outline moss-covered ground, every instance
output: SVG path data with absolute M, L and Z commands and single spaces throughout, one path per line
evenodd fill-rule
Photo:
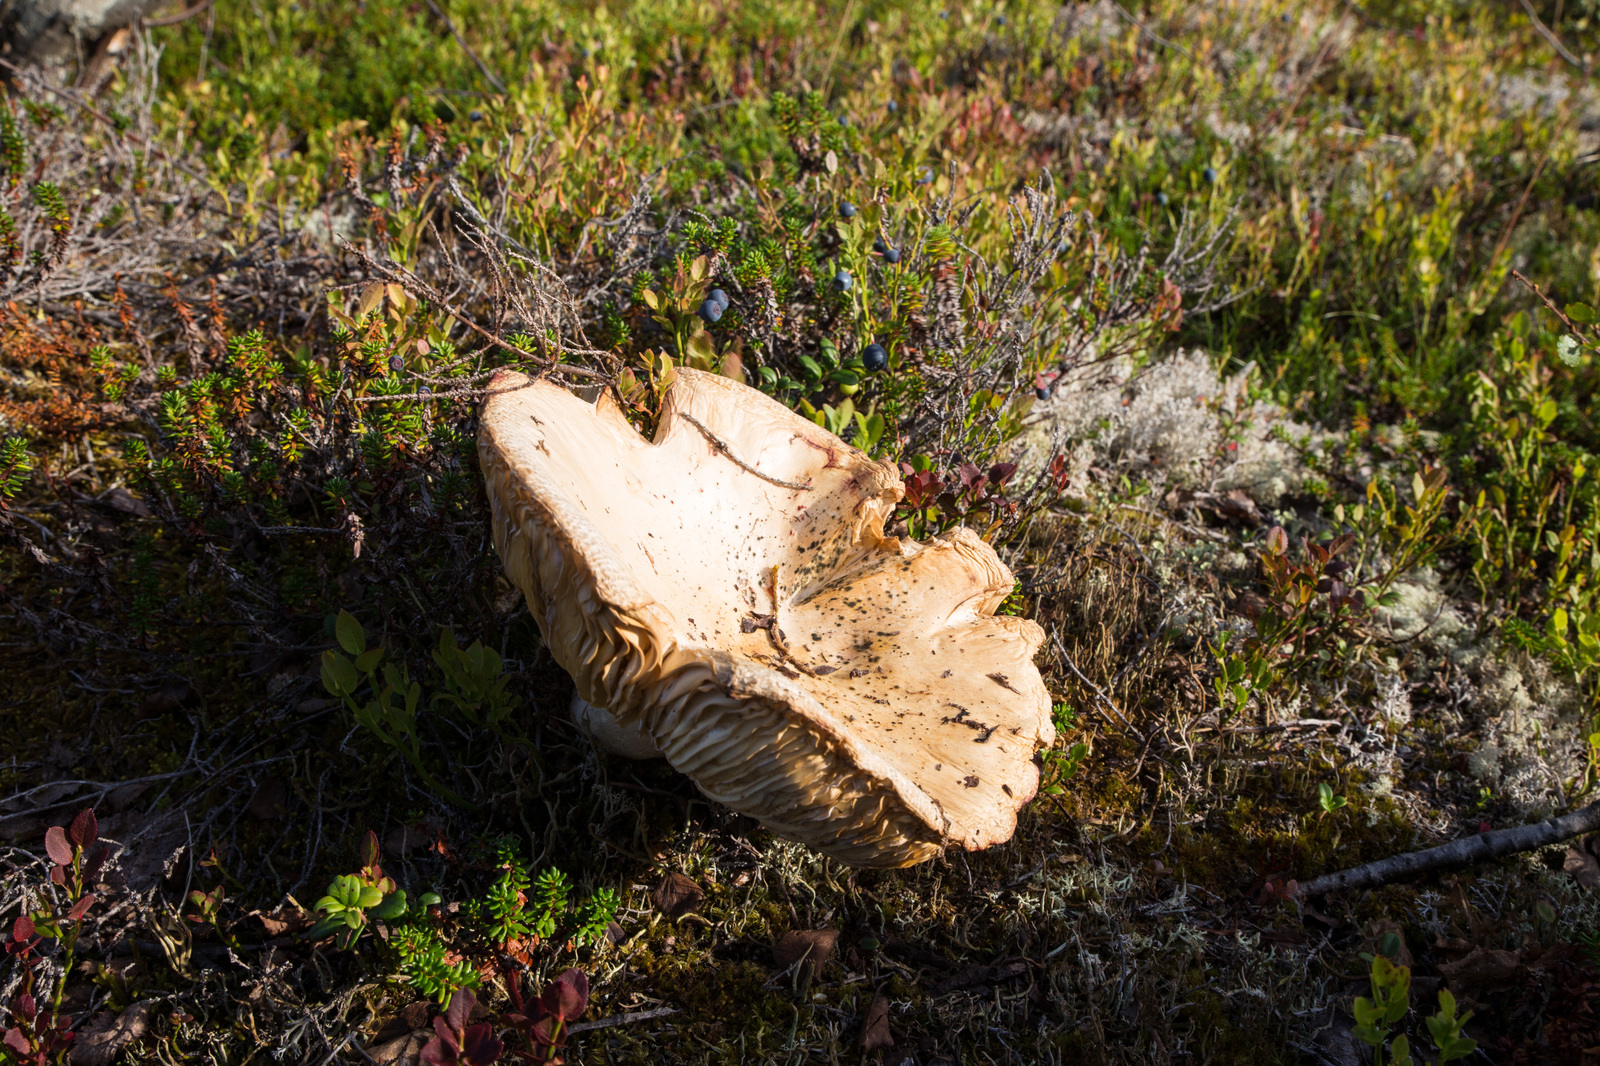
M 570 966 L 587 973 L 591 998 L 563 1054 L 580 1063 L 1193 1063 L 1369 1061 L 1351 1014 L 1378 954 L 1409 966 L 1411 1010 L 1391 1026 L 1432 1062 L 1426 1019 L 1452 990 L 1481 1061 L 1569 1064 L 1595 1055 L 1600 846 L 1567 845 L 1358 894 L 1294 895 L 1316 875 L 1590 803 L 1595 782 L 1600 440 L 1594 425 L 1600 100 L 1581 66 L 1600 51 L 1600 12 L 1585 1 L 1521 4 L 891 4 L 258 2 L 143 31 L 100 93 L 20 80 L 1 121 L 0 554 L 0 920 L 46 922 L 73 902 L 51 879 L 45 831 L 90 806 L 116 851 L 75 934 L 14 938 L 0 981 L 1 1057 L 69 1055 L 25 1020 L 24 989 L 79 1032 L 73 1062 L 415 1063 L 453 986 L 475 984 L 484 1020 L 518 1052 L 508 986 L 535 993 Z M 987 533 L 1020 582 L 1004 609 L 1037 620 L 1060 736 L 1011 842 L 894 871 L 846 869 L 708 801 L 670 767 L 600 754 L 568 720 L 571 686 L 494 558 L 473 448 L 475 400 L 498 364 L 601 374 L 649 422 L 654 353 L 740 375 L 879 456 L 934 471 L 944 491 L 896 514 L 916 534 L 963 522 Z M 416 722 L 380 736 L 323 683 L 343 611 L 422 687 Z M 307 931 L 332 879 L 360 871 L 368 832 L 409 913 L 370 921 L 349 949 Z M 486 647 L 504 695 L 468 698 L 433 656 L 442 629 Z M 998 494 L 966 493 L 960 463 L 1023 465 Z M 837 931 L 820 970 L 786 955 L 786 934 Z M 707 329 L 693 311 L 711 279 L 734 292 L 733 309 Z M 540 932 L 540 873 L 570 883 Z M 859 362 L 873 339 L 891 349 L 881 374 Z M 856 271 L 849 299 L 826 284 L 842 266 Z M 869 250 L 880 235 L 906 252 L 902 264 Z

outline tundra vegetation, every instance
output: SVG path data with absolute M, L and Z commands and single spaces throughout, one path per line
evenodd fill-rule
M 0 731 L 0 933 L 0 1056 L 19 1062 L 1077 1063 L 1446 1061 L 1577 1063 L 1599 1043 L 1600 844 L 1586 840 L 1353 894 L 1297 895 L 1297 884 L 1344 867 L 1583 806 L 1600 778 L 1600 431 L 1592 415 L 1600 348 L 1599 7 L 1591 0 L 1073 4 L 858 0 L 620 4 L 260 0 L 162 9 L 66 88 L 16 67 L 0 117 Z M 708 803 L 667 767 L 599 754 L 568 719 L 570 688 L 494 555 L 474 443 L 476 406 L 496 369 L 613 390 L 643 431 L 679 365 L 736 375 L 905 473 L 905 498 L 890 523 L 919 539 L 962 524 L 991 542 L 1019 578 L 1003 610 L 1038 621 L 1057 737 L 1013 841 L 892 872 L 847 869 Z

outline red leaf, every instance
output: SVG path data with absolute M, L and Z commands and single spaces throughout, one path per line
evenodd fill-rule
M 452 1032 L 442 1016 L 434 1016 L 433 1026 L 438 1036 L 423 1047 L 420 1055 L 421 1061 L 431 1066 L 457 1066 L 459 1046 L 455 1033 Z
M 1007 483 L 1017 470 L 1017 463 L 998 463 L 991 467 L 988 474 L 989 480 L 997 486 L 1002 486 Z
M 456 1053 L 453 1047 L 444 1043 L 442 1037 L 429 1041 L 422 1049 L 420 1053 L 420 1061 L 428 1066 L 457 1066 L 458 1061 Z
M 489 1066 L 500 1058 L 503 1051 L 503 1045 L 493 1034 L 491 1024 L 482 1023 L 469 1028 L 463 1033 L 461 1051 L 461 1061 L 472 1066 Z
M 34 1020 L 37 1012 L 37 1005 L 34 996 L 30 993 L 23 993 L 17 997 L 15 1013 L 20 1014 L 24 1020 L 30 1023 Z
M 589 990 L 586 975 L 580 970 L 573 968 L 561 973 L 541 994 L 541 1004 L 547 1013 L 565 1022 L 573 1021 L 580 1017 L 586 1009 Z
M 104 863 L 110 854 L 110 846 L 102 843 L 94 846 L 85 851 L 82 868 L 86 882 L 93 882 L 97 877 Z
M 46 851 L 51 861 L 60 866 L 70 866 L 74 859 L 74 851 L 67 838 L 65 830 L 59 826 L 53 826 L 48 829 L 45 836 Z
M 95 842 L 98 838 L 97 820 L 92 808 L 86 808 L 74 818 L 67 832 L 71 840 L 78 848 L 82 849 Z
M 3 1040 L 4 1045 L 20 1056 L 26 1056 L 30 1050 L 29 1042 L 17 1027 L 6 1030 Z
M 540 1046 L 553 1048 L 564 1045 L 565 1041 L 564 1037 L 558 1041 L 554 1034 L 555 1027 L 560 1024 L 554 1016 L 546 1015 L 538 1020 L 532 1027 L 531 1032 L 533 1040 Z
M 52 882 L 60 886 L 65 887 L 66 883 L 66 867 L 58 865 L 51 868 L 50 878 Z
M 375 867 L 379 860 L 379 844 L 378 839 L 374 831 L 368 830 L 363 838 L 360 848 L 360 860 L 363 867 Z
M 88 893 L 78 900 L 68 912 L 69 919 L 76 921 L 80 920 L 97 899 L 94 893 Z
M 476 1005 L 476 997 L 470 989 L 460 988 L 454 992 L 443 1019 L 453 1033 L 460 1033 L 465 1029 Z
M 13 939 L 18 942 L 25 942 L 35 936 L 35 926 L 28 916 L 20 916 L 13 922 L 12 935 Z

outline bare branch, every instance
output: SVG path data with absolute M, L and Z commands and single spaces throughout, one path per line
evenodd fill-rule
M 1297 887 L 1296 896 L 1307 897 L 1321 895 L 1334 890 L 1373 888 L 1445 868 L 1480 863 L 1558 843 L 1585 833 L 1600 830 L 1600 801 L 1585 808 L 1536 824 L 1478 834 L 1425 850 L 1398 855 L 1320 877 Z

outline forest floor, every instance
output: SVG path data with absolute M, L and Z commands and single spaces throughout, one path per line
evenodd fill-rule
M 566 1060 L 589 1063 L 1331 1063 L 1421 1059 L 1600 1065 L 1600 842 L 1591 838 L 1359 893 L 1296 894 L 1311 877 L 1592 803 L 1600 759 L 1600 438 L 1592 412 L 1600 283 L 1600 98 L 1578 67 L 1600 36 L 1591 6 L 1450 4 L 840 4 L 567 6 L 261 0 L 146 29 L 73 88 L 22 76 L 1 114 L 0 538 L 0 914 L 9 940 L 0 979 L 0 1061 L 415 1064 L 438 1030 L 483 1025 L 526 1062 L 555 1054 L 517 1005 L 579 968 L 588 1001 L 564 1014 Z M 941 491 L 895 515 L 926 535 L 962 522 L 986 533 L 1020 582 L 1003 609 L 1038 621 L 1058 737 L 1010 842 L 897 870 L 849 869 L 708 801 L 670 766 L 604 755 L 570 723 L 571 685 L 494 555 L 474 451 L 476 402 L 498 364 L 599 376 L 646 409 L 660 357 L 737 374 L 875 455 L 932 471 Z M 354 624 L 422 711 L 386 721 L 383 675 L 343 702 L 324 677 Z M 713 281 L 734 294 L 718 322 L 695 314 Z M 438 1045 L 435 1059 L 487 1064 L 497 1049 Z M 875 337 L 891 349 L 881 374 L 860 361 Z M 1393 1009 L 1373 1023 L 1356 1001 L 1388 996 Z M 476 990 L 471 1016 L 447 1011 L 458 988 Z

